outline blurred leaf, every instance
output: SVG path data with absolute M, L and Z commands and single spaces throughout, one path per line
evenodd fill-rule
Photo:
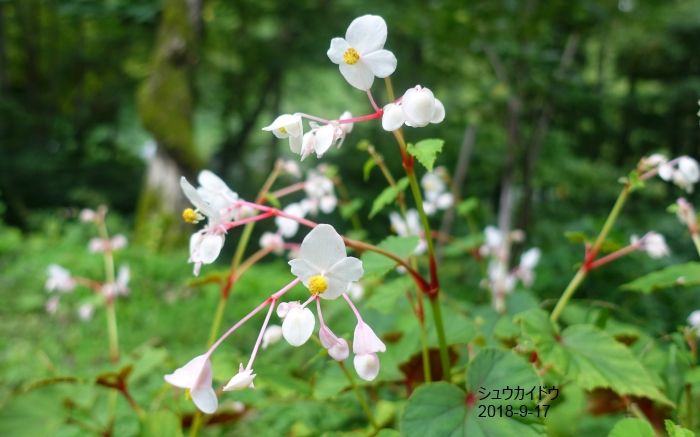
M 670 437 L 694 437 L 695 433 L 688 429 L 676 424 L 670 420 L 665 420 L 664 422 L 665 428 L 669 436 Z
M 394 254 L 403 259 L 406 259 L 414 251 L 418 244 L 419 238 L 415 236 L 406 237 L 390 236 L 381 242 L 378 246 L 383 249 Z M 365 275 L 370 276 L 382 276 L 396 266 L 396 262 L 387 257 L 374 252 L 367 251 L 362 255 L 362 259 Z
M 353 200 L 340 206 L 340 212 L 342 219 L 348 220 L 356 213 L 360 210 L 364 203 L 363 199 L 358 197 L 353 199 Z
M 627 437 L 631 436 L 640 437 L 655 437 L 655 433 L 653 427 L 645 420 L 634 418 L 625 418 L 618 422 L 610 432 L 607 437 Z
M 368 182 L 371 171 L 376 165 L 375 158 L 370 156 L 363 166 L 363 180 Z
M 376 197 L 373 203 L 369 218 L 372 218 L 386 206 L 394 201 L 398 197 L 399 193 L 401 193 L 405 190 L 409 183 L 408 179 L 405 177 L 396 182 L 396 186 L 390 186 L 384 189 L 380 195 Z
M 426 139 L 420 141 L 414 145 L 409 143 L 407 147 L 408 153 L 415 157 L 428 171 L 432 171 L 437 155 L 441 152 L 444 145 L 444 140 L 438 139 Z
M 479 199 L 475 197 L 469 197 L 461 202 L 457 207 L 458 214 L 462 216 L 466 216 L 472 213 L 478 207 L 479 203 Z
M 131 383 L 135 382 L 142 378 L 149 376 L 164 362 L 168 355 L 164 348 L 152 348 L 150 347 L 145 349 L 145 350 L 134 364 L 133 369 L 129 381 Z
M 396 303 L 398 299 L 405 295 L 405 291 L 410 287 L 413 287 L 413 283 L 407 276 L 403 276 L 383 283 L 374 289 L 372 293 L 365 302 L 365 307 L 375 309 L 381 313 L 388 314 L 392 312 L 396 307 Z
M 464 237 L 454 239 L 444 246 L 443 254 L 447 257 L 459 257 L 464 255 L 479 247 L 484 241 L 483 234 L 471 234 Z
M 142 437 L 178 437 L 183 436 L 179 417 L 172 412 L 165 410 L 161 410 L 147 416 L 141 434 Z
M 574 379 L 578 385 L 587 390 L 598 388 L 609 388 L 621 395 L 631 395 L 645 397 L 669 405 L 674 405 L 657 387 L 654 380 L 630 349 L 618 342 L 609 334 L 591 325 L 582 324 L 569 326 L 558 335 L 545 310 L 535 309 L 520 314 L 515 320 L 521 324 L 523 335 L 532 344 L 543 364 L 552 368 L 560 374 Z
M 629 283 L 622 285 L 623 290 L 646 293 L 646 294 L 667 288 L 679 286 L 690 286 L 700 284 L 700 262 L 690 262 L 688 263 L 671 266 L 655 272 L 640 277 Z

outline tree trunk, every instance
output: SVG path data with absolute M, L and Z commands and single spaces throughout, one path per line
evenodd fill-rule
M 182 174 L 192 176 L 201 165 L 193 139 L 193 119 L 194 103 L 193 72 L 197 59 L 201 10 L 201 0 L 163 0 L 162 17 L 155 44 L 151 74 L 140 87 L 137 97 L 138 111 L 143 124 L 154 138 L 157 150 L 149 160 L 138 209 L 136 227 L 136 239 L 158 247 L 169 241 L 179 227 L 176 220 L 184 202 L 179 190 L 179 179 Z

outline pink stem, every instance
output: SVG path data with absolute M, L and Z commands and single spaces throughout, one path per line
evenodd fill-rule
M 647 180 L 657 175 L 659 170 L 660 166 L 656 166 L 656 167 L 640 175 L 639 180 L 643 181 Z M 672 166 L 673 165 L 679 161 L 680 157 L 667 162 L 663 165 L 668 165 Z
M 639 250 L 642 248 L 641 239 L 635 243 L 622 248 L 605 256 L 600 258 L 593 262 L 589 264 L 588 269 L 589 271 L 600 267 L 604 265 L 628 254 Z
M 224 226 L 227 231 L 235 227 L 243 225 L 248 223 L 255 222 L 269 218 L 275 215 L 274 212 L 268 211 L 266 213 L 251 217 L 249 217 L 227 223 Z
M 308 227 L 313 228 L 318 224 L 303 218 L 286 213 L 279 209 L 241 200 L 236 202 L 237 205 L 244 205 L 265 212 L 269 212 L 273 215 L 282 217 L 290 219 L 298 222 Z
M 270 307 L 267 314 L 260 331 L 249 361 L 246 367 L 246 371 L 251 369 L 263 337 L 268 324 L 275 305 L 276 299 L 271 302 Z
M 294 192 L 299 191 L 305 188 L 305 182 L 299 182 L 283 188 L 282 188 L 271 193 L 271 195 L 277 198 L 280 198 Z
M 325 323 L 322 314 L 320 302 L 320 298 L 317 296 L 316 295 L 316 299 L 317 313 L 319 318 L 319 322 L 321 327 L 325 326 Z
M 370 89 L 369 90 L 368 88 L 367 93 L 370 103 L 375 111 L 379 111 L 380 109 L 376 103 L 374 99 Z
M 230 335 L 247 321 L 255 315 L 267 305 L 273 303 L 301 281 L 298 277 L 284 287 L 269 297 L 235 324 L 216 341 L 205 354 L 207 360 L 217 347 Z
M 351 300 L 346 293 L 341 294 L 343 297 L 349 305 L 354 313 L 358 321 L 359 322 L 363 323 L 363 320 L 359 312 Z
M 382 117 L 383 113 L 383 109 L 379 108 L 375 113 L 357 117 L 346 119 L 335 120 L 333 121 L 339 124 L 353 123 L 371 120 L 376 119 Z
M 302 308 L 305 308 L 313 299 L 317 299 L 318 297 L 317 295 L 313 295 L 308 298 L 302 306 Z

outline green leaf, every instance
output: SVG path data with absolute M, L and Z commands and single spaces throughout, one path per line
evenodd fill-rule
M 415 236 L 406 237 L 390 236 L 381 242 L 378 246 L 383 249 L 394 254 L 403 259 L 405 259 L 414 251 L 418 244 L 419 238 Z M 366 276 L 382 276 L 396 266 L 396 262 L 384 256 L 374 252 L 366 251 L 362 256 L 364 271 Z
M 640 437 L 655 437 L 655 433 L 653 427 L 645 420 L 634 418 L 625 418 L 618 422 L 613 428 L 608 435 L 608 437 L 627 437 L 631 436 Z
M 358 212 L 363 205 L 364 202 L 363 199 L 358 197 L 354 199 L 350 202 L 340 206 L 340 213 L 342 218 L 346 220 L 350 219 L 354 214 Z
M 520 323 L 525 340 L 523 346 L 533 346 L 544 366 L 550 367 L 560 374 L 574 379 L 579 386 L 587 390 L 598 388 L 609 388 L 621 395 L 631 395 L 645 397 L 669 405 L 674 405 L 656 386 L 653 378 L 629 348 L 618 342 L 609 334 L 592 325 L 582 324 L 569 326 L 558 335 L 554 325 L 550 321 L 546 312 L 540 309 L 534 309 L 521 314 L 515 319 Z
M 405 190 L 409 183 L 408 179 L 405 177 L 400 179 L 395 186 L 390 186 L 384 189 L 380 195 L 374 200 L 371 211 L 368 218 L 372 218 L 379 212 L 387 205 L 393 202 L 398 196 L 401 193 Z
M 413 282 L 407 276 L 403 276 L 383 283 L 376 288 L 365 302 L 365 307 L 376 309 L 379 313 L 388 314 L 395 310 L 398 299 L 405 295 L 406 290 L 414 287 Z
M 520 437 L 539 436 L 544 434 L 544 426 L 531 416 L 521 418 L 517 413 L 510 417 L 497 414 L 493 417 L 478 417 L 483 414 L 484 407 L 500 405 L 504 408 L 510 405 L 513 412 L 520 411 L 519 406 L 524 401 L 506 400 L 479 400 L 479 388 L 490 390 L 520 387 L 526 390 L 540 385 L 540 381 L 532 367 L 522 359 L 511 352 L 494 349 L 483 349 L 473 361 L 467 373 L 468 394 L 456 386 L 443 382 L 423 385 L 416 390 L 408 402 L 400 422 L 401 434 L 408 437 L 443 436 L 493 436 Z M 528 396 L 526 410 L 532 411 L 534 404 Z
M 629 291 L 648 293 L 671 287 L 684 286 L 691 286 L 700 284 L 700 262 L 687 262 L 689 263 L 671 266 L 655 272 L 640 277 L 629 283 L 622 285 L 622 289 Z
M 688 429 L 676 424 L 670 420 L 665 420 L 664 422 L 666 430 L 669 436 L 670 437 L 694 437 L 695 433 Z
M 469 197 L 461 202 L 457 207 L 458 214 L 462 216 L 466 216 L 473 212 L 478 207 L 479 203 L 479 199 L 475 197 Z
M 183 435 L 180 425 L 180 421 L 177 415 L 170 411 L 162 410 L 149 415 L 146 419 L 141 434 L 142 437 L 177 437 Z
M 376 162 L 374 158 L 375 157 L 370 157 L 365 163 L 363 166 L 363 180 L 366 181 L 368 180 L 372 169 L 376 166 Z
M 432 171 L 437 156 L 442 150 L 444 144 L 444 140 L 438 139 L 425 139 L 414 145 L 409 143 L 407 147 L 408 153 L 415 157 L 428 171 Z

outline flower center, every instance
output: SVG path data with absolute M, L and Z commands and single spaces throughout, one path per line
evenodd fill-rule
M 317 295 L 325 292 L 328 287 L 327 280 L 323 276 L 319 275 L 314 275 L 316 276 L 311 277 L 308 284 L 308 288 L 311 293 Z
M 280 134 L 284 134 L 283 135 L 288 133 L 287 129 L 285 127 L 281 127 L 278 129 Z
M 200 218 L 199 219 L 199 214 L 194 210 L 191 208 L 186 208 L 182 213 L 182 217 L 185 222 L 193 224 L 198 222 Z
M 343 58 L 344 62 L 349 65 L 352 65 L 358 62 L 360 56 L 356 49 L 352 48 L 348 48 L 344 53 Z

